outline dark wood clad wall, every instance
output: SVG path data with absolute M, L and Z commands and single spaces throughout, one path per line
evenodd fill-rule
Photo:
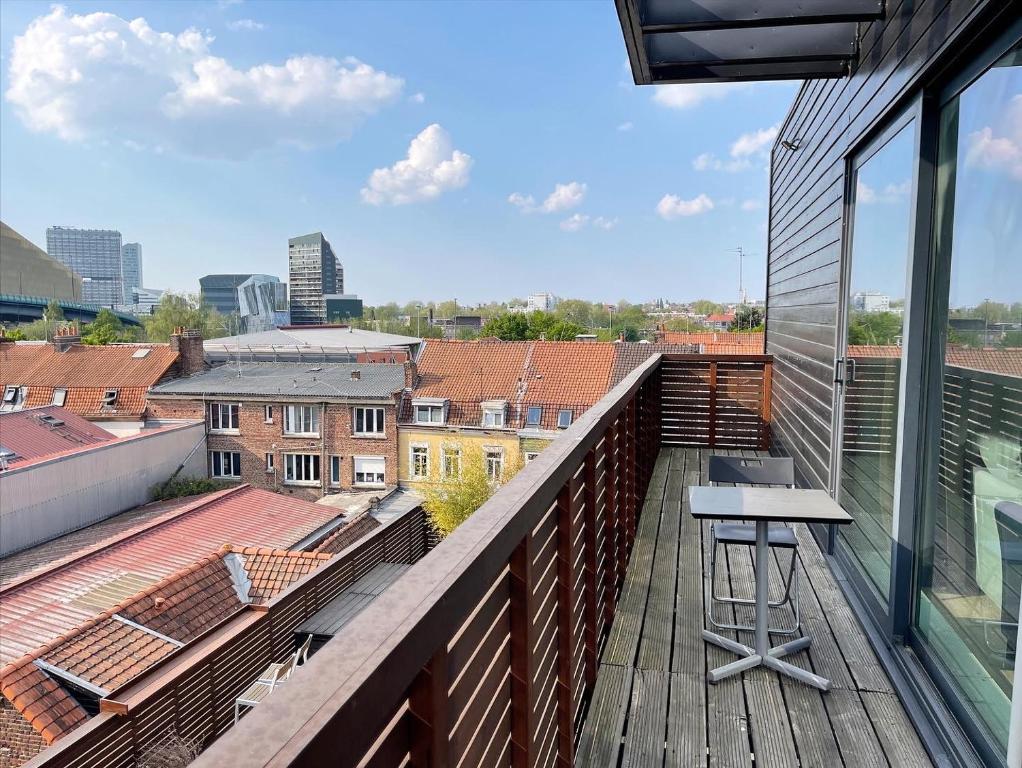
M 859 62 L 854 74 L 846 79 L 807 81 L 794 101 L 778 139 L 800 140 L 797 152 L 776 146 L 772 156 L 770 230 L 769 234 L 767 352 L 775 357 L 773 376 L 773 443 L 775 451 L 795 457 L 801 483 L 826 489 L 829 485 L 833 381 L 841 263 L 845 158 L 900 111 L 938 64 L 946 60 L 952 44 L 972 38 L 991 2 L 984 0 L 889 0 L 886 19 L 862 26 Z

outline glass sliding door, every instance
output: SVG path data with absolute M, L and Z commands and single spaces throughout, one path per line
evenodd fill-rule
M 913 641 L 942 669 L 973 724 L 1003 757 L 1007 742 L 1022 587 L 1022 49 L 1017 46 L 940 108 L 936 180 L 934 293 L 926 426 L 927 470 L 924 474 L 918 539 Z
M 900 399 L 907 286 L 912 234 L 912 201 L 917 141 L 915 120 L 901 120 L 856 159 L 853 170 L 851 233 L 847 251 L 844 290 L 843 354 L 838 365 L 838 466 L 836 499 L 854 517 L 854 524 L 840 527 L 838 544 L 863 575 L 886 611 L 891 575 L 892 527 L 895 504 L 899 403 Z

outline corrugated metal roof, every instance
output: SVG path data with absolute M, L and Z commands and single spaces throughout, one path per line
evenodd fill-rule
M 209 339 L 204 342 L 206 350 L 227 347 L 232 351 L 239 345 L 244 349 L 248 347 L 260 347 L 281 346 L 344 349 L 353 348 L 381 348 L 395 346 L 408 346 L 420 343 L 419 338 L 345 327 L 311 327 L 305 328 L 289 328 Z
M 17 411 L 0 412 L 0 444 L 16 455 L 8 459 L 8 465 L 14 465 L 53 454 L 115 439 L 114 435 L 66 409 L 54 405 Z
M 5 664 L 38 647 L 100 612 L 79 602 L 80 597 L 129 574 L 142 582 L 154 583 L 224 545 L 268 547 L 287 549 L 336 517 L 338 509 L 242 485 L 231 490 L 200 496 L 156 519 L 65 560 L 51 564 L 46 570 L 33 572 L 0 589 L 0 664 Z
M 316 398 L 379 399 L 388 398 L 404 387 L 404 370 L 402 365 L 374 363 L 367 364 L 257 362 L 244 364 L 239 367 L 233 364 L 226 365 L 187 377 L 169 381 L 153 389 L 150 395 L 195 395 L 199 396 L 244 395 L 270 395 L 299 398 Z M 358 378 L 352 379 L 353 372 L 357 372 Z

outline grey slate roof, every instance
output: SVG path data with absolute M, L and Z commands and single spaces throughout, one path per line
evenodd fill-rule
M 204 340 L 204 346 L 207 352 L 224 348 L 233 353 L 239 345 L 244 353 L 250 348 L 260 349 L 274 347 L 345 349 L 359 350 L 418 345 L 422 340 L 418 338 L 353 328 L 307 326 L 271 330 Z
M 242 364 L 241 369 L 235 364 L 225 365 L 187 377 L 171 380 L 152 389 L 149 395 L 203 395 L 207 396 L 242 395 L 262 396 L 273 395 L 306 399 L 310 398 L 387 399 L 405 386 L 403 365 L 372 363 L 362 364 L 257 362 Z M 352 381 L 351 373 L 358 370 L 360 378 Z

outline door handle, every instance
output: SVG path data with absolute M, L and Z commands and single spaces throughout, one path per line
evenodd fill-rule
M 856 362 L 855 358 L 847 358 L 845 362 L 847 375 L 846 379 L 846 383 L 852 383 L 855 381 L 856 373 Z
M 833 376 L 833 380 L 835 384 L 842 384 L 843 380 L 839 370 L 844 363 L 844 358 L 836 358 L 834 362 Z

